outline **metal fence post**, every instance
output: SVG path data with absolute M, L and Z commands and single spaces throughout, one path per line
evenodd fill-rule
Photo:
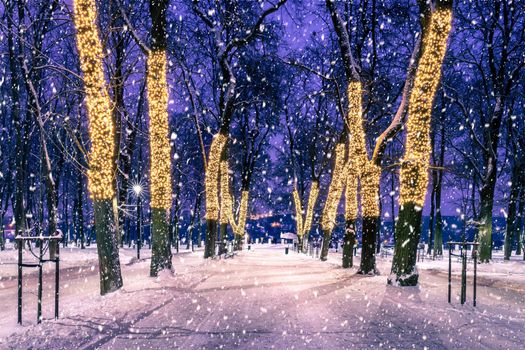
M 57 248 L 57 255 L 55 261 L 55 319 L 58 319 L 59 315 L 59 284 L 60 270 L 59 265 L 60 267 L 60 257 L 59 248 Z
M 43 271 L 43 263 L 42 259 L 43 251 L 43 242 L 40 242 L 39 253 L 39 262 L 38 267 L 39 271 L 38 280 L 38 294 L 37 315 L 37 323 L 41 323 L 42 315 L 42 291 L 43 287 L 42 283 Z
M 474 270 L 473 292 L 473 304 L 474 308 L 476 306 L 477 288 L 477 247 L 475 247 L 475 249 L 473 252 Z
M 448 303 L 451 303 L 451 255 L 451 244 L 449 242 L 449 258 L 448 275 Z
M 22 244 L 25 242 L 22 240 L 16 239 L 17 244 L 18 248 L 18 324 L 22 324 Z
M 465 265 L 466 255 L 464 250 L 465 248 L 463 245 L 461 248 L 461 262 L 462 266 L 461 275 L 461 283 L 460 300 L 461 304 L 464 304 L 465 300 L 466 276 Z

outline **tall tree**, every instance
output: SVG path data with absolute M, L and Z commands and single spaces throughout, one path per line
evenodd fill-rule
M 148 57 L 148 72 L 147 81 L 150 127 L 150 184 L 152 219 L 152 256 L 150 272 L 150 276 L 157 276 L 159 270 L 172 269 L 171 254 L 171 248 L 169 238 L 169 227 L 168 223 L 172 200 L 171 167 L 171 149 L 169 139 L 168 116 L 168 89 L 166 73 L 167 60 L 166 55 L 166 15 L 168 0 L 150 0 L 150 11 L 152 22 L 151 36 L 152 40 L 151 47 Z
M 254 23 L 241 34 L 237 33 L 229 36 L 225 36 L 225 23 L 212 17 L 224 12 L 227 17 L 233 15 L 232 10 L 239 8 L 238 4 L 224 4 L 229 8 L 219 11 L 209 11 L 205 12 L 201 9 L 199 0 L 193 0 L 193 10 L 206 26 L 213 40 L 213 44 L 220 70 L 220 77 L 221 85 L 219 93 L 219 110 L 220 118 L 219 131 L 214 137 L 210 147 L 205 175 L 206 211 L 206 244 L 204 258 L 215 256 L 215 245 L 217 234 L 217 226 L 219 219 L 219 179 L 221 154 L 227 142 L 231 123 L 235 109 L 235 103 L 237 91 L 237 79 L 231 63 L 234 52 L 244 47 L 255 39 L 264 29 L 264 20 L 286 3 L 286 0 L 281 0 L 263 11 Z
M 423 51 L 417 71 L 414 86 L 414 90 L 411 94 L 408 113 L 406 142 L 400 177 L 401 188 L 399 201 L 400 207 L 398 220 L 396 224 L 396 241 L 392 269 L 392 274 L 389 278 L 389 283 L 398 283 L 402 285 L 417 285 L 419 277 L 415 266 L 417 249 L 421 234 L 422 224 L 422 212 L 425 200 L 428 183 L 428 173 L 431 153 L 430 136 L 430 124 L 434 99 L 440 80 L 442 64 L 446 50 L 448 38 L 451 29 L 452 13 L 452 0 L 438 1 L 430 19 L 428 32 L 423 35 Z
M 409 100 L 414 84 L 415 73 L 421 56 L 421 35 L 416 39 L 402 92 L 401 101 L 389 126 L 377 137 L 371 158 L 368 154 L 366 143 L 365 122 L 363 107 L 363 95 L 370 95 L 370 90 L 366 88 L 374 82 L 366 77 L 374 75 L 375 64 L 371 64 L 370 71 L 367 75 L 357 60 L 358 56 L 354 56 L 349 28 L 343 20 L 333 0 L 326 0 L 326 6 L 330 14 L 334 29 L 337 35 L 344 70 L 348 84 L 347 92 L 348 100 L 348 107 L 347 120 L 350 136 L 350 153 L 348 159 L 354 159 L 353 168 L 359 173 L 347 175 L 352 178 L 347 182 L 355 186 L 362 185 L 346 194 L 361 194 L 361 201 L 363 221 L 362 254 L 359 272 L 365 274 L 372 274 L 376 272 L 375 261 L 375 246 L 379 228 L 379 189 L 381 174 L 381 164 L 386 146 L 401 129 L 406 118 Z M 420 13 L 420 22 L 423 33 L 426 29 L 430 8 L 426 1 L 422 0 L 418 2 Z M 371 28 L 366 28 L 365 33 L 370 33 L 375 48 L 376 21 L 364 19 L 365 24 Z M 353 227 L 353 219 L 350 215 L 346 227 Z M 362 45 L 357 45 L 357 55 L 361 52 Z M 377 62 L 377 52 L 374 51 L 373 62 Z M 354 175 L 358 177 L 358 182 L 353 180 Z M 375 1 L 372 11 L 375 15 Z M 353 197 L 345 200 L 353 202 Z M 348 234 L 346 238 L 351 239 L 352 235 Z M 352 244 L 346 241 L 344 246 Z M 351 202 L 346 206 L 353 206 Z M 367 101 L 367 106 L 372 102 Z
M 116 192 L 115 185 L 116 165 L 114 161 L 115 144 L 114 133 L 115 124 L 111 114 L 110 98 L 107 90 L 103 68 L 102 57 L 102 46 L 100 42 L 96 19 L 97 17 L 96 4 L 94 0 L 74 0 L 74 10 L 77 45 L 81 69 L 84 76 L 84 83 L 91 144 L 91 148 L 89 156 L 88 185 L 93 204 L 99 261 L 100 281 L 100 290 L 102 295 L 114 291 L 122 287 L 122 281 L 114 217 L 113 202 Z

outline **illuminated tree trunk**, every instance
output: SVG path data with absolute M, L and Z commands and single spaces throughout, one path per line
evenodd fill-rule
M 315 210 L 315 204 L 316 204 L 319 192 L 319 181 L 317 180 L 312 181 L 312 182 L 308 199 L 308 202 L 306 210 L 304 223 L 302 227 L 302 235 L 306 242 L 308 242 L 309 236 L 311 230 L 314 212 Z
M 332 179 L 329 188 L 328 194 L 322 216 L 321 223 L 321 227 L 323 234 L 323 239 L 320 257 L 322 261 L 327 261 L 328 252 L 332 234 L 332 231 L 336 221 L 337 210 L 341 197 L 344 184 L 345 175 L 345 170 L 346 146 L 345 142 L 339 142 L 336 146 L 335 159 L 335 163 L 332 174 Z
M 296 214 L 296 231 L 298 239 L 298 252 L 302 252 L 303 248 L 303 211 L 300 196 L 298 191 L 295 187 L 293 191 L 293 196 Z
M 168 113 L 168 90 L 166 72 L 167 67 L 166 50 L 166 20 L 167 0 L 150 0 L 150 13 L 152 21 L 152 27 L 151 31 L 152 43 L 148 58 L 147 84 L 150 124 L 149 128 L 150 140 L 150 184 L 152 220 L 152 256 L 150 268 L 150 276 L 157 276 L 159 270 L 172 269 L 171 250 L 169 236 L 169 212 L 171 208 L 172 200 L 171 165 L 171 152 L 169 138 Z
M 227 226 L 229 221 L 232 216 L 232 201 L 230 193 L 229 180 L 229 171 L 226 147 L 225 147 L 222 152 L 220 167 L 220 230 L 219 235 L 220 239 L 219 250 L 219 255 L 226 253 L 227 249 L 226 247 L 227 243 Z
M 231 222 L 233 222 L 232 227 L 234 227 L 235 233 L 236 238 L 235 239 L 236 244 L 235 249 L 237 250 L 241 250 L 245 235 L 245 229 L 247 217 L 248 205 L 249 197 L 249 193 L 248 189 L 243 189 L 241 195 L 241 201 L 239 205 L 239 210 L 238 219 L 236 223 L 233 216 Z
M 94 0 L 74 0 L 74 8 L 77 43 L 81 68 L 84 78 L 87 111 L 89 119 L 89 131 L 91 143 L 91 149 L 89 157 L 88 186 L 93 202 L 99 262 L 101 295 L 119 289 L 122 285 L 122 281 L 115 228 L 114 214 L 112 201 L 115 195 L 115 181 L 116 165 L 113 161 L 114 143 L 114 131 L 115 127 L 111 113 L 110 100 L 105 84 L 102 57 L 102 46 L 99 39 L 96 24 L 96 6 Z
M 363 184 L 369 181 L 363 171 L 368 162 L 380 166 L 386 146 L 402 128 L 405 119 L 408 103 L 413 87 L 414 79 L 421 54 L 421 35 L 416 39 L 406 77 L 401 100 L 396 113 L 390 124 L 376 140 L 374 150 L 370 160 L 368 156 L 365 144 L 365 136 L 363 125 L 364 120 L 361 109 L 362 92 L 360 71 L 362 71 L 352 54 L 350 38 L 347 25 L 337 11 L 336 2 L 332 0 L 326 0 L 326 6 L 329 11 L 338 40 L 346 76 L 349 82 L 348 91 L 349 110 L 347 123 L 350 129 L 351 141 L 355 147 L 349 158 L 356 158 L 356 168 L 359 172 L 358 176 Z M 430 3 L 423 0 L 417 2 L 420 9 L 420 21 L 424 29 L 430 12 Z M 379 192 L 379 187 L 369 194 L 370 198 Z M 374 225 L 372 220 L 366 220 L 371 224 L 366 226 L 370 228 Z M 375 259 L 373 255 L 367 254 L 366 258 Z M 374 30 L 374 21 L 372 21 L 372 33 Z M 379 230 L 373 235 L 379 237 Z M 370 242 L 375 246 L 375 240 Z M 378 230 L 379 225 L 375 224 Z
M 423 51 L 417 72 L 413 91 L 410 98 L 405 154 L 401 170 L 400 181 L 401 185 L 399 218 L 396 227 L 396 240 L 395 251 L 392 266 L 392 274 L 389 278 L 389 283 L 397 283 L 401 285 L 417 285 L 419 276 L 416 267 L 416 254 L 421 232 L 422 213 L 428 182 L 428 171 L 431 151 L 430 142 L 430 122 L 434 97 L 439 83 L 441 72 L 441 66 L 446 49 L 446 45 L 451 26 L 452 13 L 450 3 L 445 6 L 439 6 L 431 16 L 428 35 L 423 38 Z
M 375 259 L 375 255 L 376 237 L 379 227 L 378 223 L 379 219 L 379 185 L 381 173 L 380 167 L 375 165 L 374 161 L 369 160 L 366 148 L 365 137 L 362 114 L 362 86 L 360 82 L 355 81 L 350 83 L 347 90 L 348 100 L 348 123 L 351 136 L 349 148 L 349 171 L 353 171 L 359 179 L 360 185 L 362 214 L 363 218 L 362 247 L 360 267 L 358 272 L 362 274 L 376 274 Z M 353 187 L 347 190 L 347 205 L 351 205 L 348 201 L 357 201 L 351 197 L 357 197 L 357 190 L 352 190 L 357 187 L 357 182 L 350 185 Z M 357 207 L 352 209 L 352 214 L 351 221 L 354 221 L 357 216 Z
M 220 162 L 222 151 L 226 144 L 227 140 L 227 135 L 223 133 L 219 133 L 214 138 L 210 147 L 209 155 L 205 177 L 206 209 L 206 237 L 204 257 L 205 258 L 215 257 L 215 245 L 217 233 L 217 225 L 219 218 L 219 205 L 218 190 L 219 184 Z
M 293 194 L 294 202 L 296 210 L 296 228 L 298 239 L 298 248 L 299 252 L 303 252 L 303 244 L 307 244 L 305 243 L 308 242 L 309 233 L 311 229 L 316 201 L 317 201 L 319 190 L 319 182 L 315 179 L 311 184 L 305 216 L 303 222 L 303 211 L 300 196 L 298 190 L 294 188 Z

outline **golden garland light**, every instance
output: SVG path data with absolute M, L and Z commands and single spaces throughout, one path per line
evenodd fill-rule
M 294 187 L 293 193 L 293 197 L 296 210 L 296 227 L 297 235 L 301 237 L 303 234 L 303 217 L 301 201 L 298 190 Z
M 345 165 L 345 150 L 346 146 L 343 142 L 336 145 L 336 155 L 335 164 L 332 175 L 332 179 L 329 188 L 328 194 L 322 216 L 321 221 L 321 225 L 324 230 L 331 232 L 335 224 L 338 205 L 340 200 L 344 184 L 343 177 L 344 179 Z
M 89 134 L 91 142 L 91 149 L 89 155 L 88 186 L 91 198 L 95 200 L 111 199 L 115 195 L 114 174 L 115 165 L 113 160 L 115 145 L 114 133 L 115 127 L 111 112 L 110 98 L 106 86 L 102 60 L 103 54 L 96 23 L 96 7 L 95 0 L 74 0 L 73 5 L 77 44 L 81 69 L 83 73 L 86 96 L 86 103 L 89 122 Z
M 314 211 L 316 201 L 318 196 L 319 190 L 319 185 L 318 181 L 312 181 L 309 196 L 307 208 L 306 215 L 303 228 L 303 235 L 308 233 L 309 232 L 311 228 Z
M 360 82 L 349 82 L 347 91 L 348 103 L 347 124 L 351 135 L 349 148 L 352 152 L 350 156 L 353 162 L 353 165 L 360 174 L 364 169 L 369 160 L 368 159 L 366 148 L 365 134 L 363 126 L 362 113 L 362 87 Z
M 362 86 L 360 82 L 349 82 L 347 93 L 349 104 L 349 110 L 347 120 L 351 135 L 349 149 L 349 158 L 352 162 L 349 166 L 349 172 L 353 170 L 353 174 L 349 173 L 347 180 L 352 187 L 347 189 L 347 209 L 349 217 L 357 217 L 357 203 L 354 203 L 354 199 L 348 196 L 353 196 L 357 197 L 357 180 L 360 179 L 361 186 L 360 190 L 362 201 L 362 211 L 363 217 L 375 217 L 379 216 L 379 198 L 378 191 L 381 173 L 381 168 L 369 160 L 366 148 L 366 138 L 363 126 L 362 113 Z
M 168 94 L 166 74 L 166 53 L 163 51 L 151 51 L 148 57 L 147 89 L 149 108 L 149 113 L 150 153 L 151 157 L 150 164 L 151 194 L 151 207 L 155 208 L 170 209 L 172 200 L 171 177 L 171 158 L 169 137 L 168 116 L 167 110 L 168 104 Z
M 219 216 L 218 184 L 220 168 L 220 157 L 223 149 L 227 141 L 227 136 L 219 132 L 214 138 L 210 147 L 209 156 L 205 177 L 206 203 L 206 218 L 210 220 L 218 220 Z
M 230 194 L 229 183 L 229 174 L 228 161 L 224 160 L 220 162 L 220 196 L 221 200 L 220 215 L 220 224 L 227 224 L 230 219 L 232 215 L 232 199 Z M 232 228 L 234 228 L 234 222 L 231 222 Z
M 442 63 L 446 50 L 448 36 L 451 29 L 452 10 L 449 8 L 435 10 L 431 17 L 429 34 L 423 39 L 423 53 L 421 57 L 414 84 L 414 88 L 410 98 L 408 121 L 406 126 L 407 132 L 405 154 L 400 175 L 400 204 L 414 203 L 418 206 L 423 207 L 428 183 L 428 170 L 431 152 L 430 131 L 430 125 L 433 101 L 440 80 Z
M 379 185 L 381 174 L 381 168 L 371 162 L 367 162 L 364 170 L 361 177 L 361 183 L 362 213 L 363 217 L 377 217 L 380 215 L 379 200 Z
M 358 189 L 358 172 L 354 164 L 354 159 L 350 157 L 354 154 L 350 146 L 349 149 L 349 160 L 347 164 L 346 177 L 345 200 L 345 220 L 356 220 L 358 215 L 358 203 L 357 199 Z
M 243 190 L 241 196 L 241 201 L 239 211 L 238 221 L 236 224 L 236 231 L 239 236 L 244 236 L 245 232 L 245 228 L 247 217 L 248 205 L 249 195 L 249 191 L 247 190 Z

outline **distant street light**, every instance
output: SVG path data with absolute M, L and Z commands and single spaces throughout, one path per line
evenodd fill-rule
M 133 190 L 137 197 L 139 197 L 143 189 L 141 185 L 140 184 L 136 184 L 133 186 Z
M 143 189 L 142 185 L 138 184 L 134 184 L 136 185 L 133 185 L 133 191 L 137 199 L 136 207 L 137 223 L 137 257 L 138 261 L 140 259 L 141 239 L 141 228 L 142 230 L 141 223 L 141 194 L 143 190 Z

